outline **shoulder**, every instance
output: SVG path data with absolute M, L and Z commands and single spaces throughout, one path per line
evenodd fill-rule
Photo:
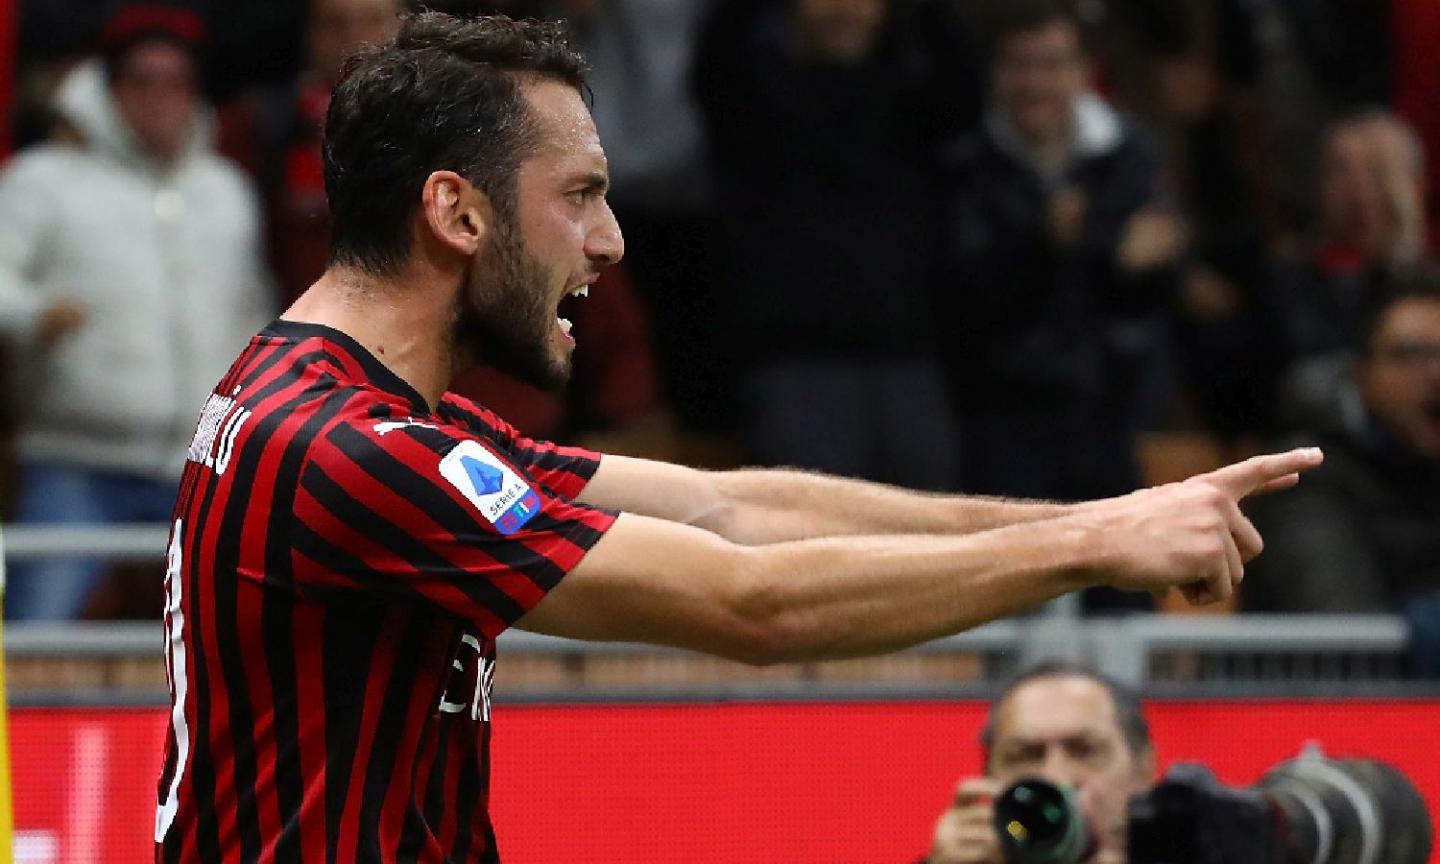
M 471 475 L 482 464 L 525 475 L 527 460 L 511 436 L 514 430 L 488 410 L 475 406 L 473 414 L 460 415 L 458 405 L 424 417 L 411 416 L 384 395 L 364 387 L 352 388 L 342 415 L 326 429 L 313 457 L 323 465 L 344 463 L 374 474 L 423 474 L 433 479 L 437 470 L 453 483 Z
M 389 520 L 407 525 L 434 522 L 462 532 L 470 530 L 477 511 L 499 535 L 513 535 L 542 509 L 544 488 L 537 483 L 514 452 L 490 438 L 430 417 L 382 419 L 374 416 L 350 416 L 331 426 L 312 451 L 302 483 L 320 503 L 348 500 L 386 515 Z
M 1155 139 L 1149 131 L 1138 124 L 1129 115 L 1119 114 L 1118 119 L 1120 127 L 1119 139 L 1116 149 L 1117 158 L 1129 160 L 1140 158 L 1152 162 L 1158 160 L 1159 150 Z
M 1130 116 L 1104 104 L 1108 117 L 1105 123 L 1108 130 L 1101 136 L 1104 141 L 1093 144 L 1092 156 L 1088 157 L 1098 163 L 1114 166 L 1120 170 L 1147 173 L 1157 169 L 1159 157 L 1158 146 L 1149 131 L 1140 125 Z
M 498 421 L 499 417 L 474 400 L 451 391 L 443 394 L 440 404 L 440 412 L 487 422 L 493 420 Z
M 442 398 L 437 414 L 450 422 L 473 433 L 496 437 L 508 443 L 519 442 L 523 437 L 514 426 L 494 412 L 473 400 L 455 393 L 446 393 Z
M 91 163 L 87 153 L 78 146 L 56 143 L 45 143 L 28 148 L 17 153 L 0 173 L 0 182 L 7 184 L 27 185 L 44 182 L 48 183 L 77 171 L 86 169 Z

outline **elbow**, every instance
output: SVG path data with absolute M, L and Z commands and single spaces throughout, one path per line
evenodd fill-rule
M 763 668 L 797 661 L 798 658 L 781 637 L 763 632 L 756 632 L 752 630 L 747 638 L 734 642 L 726 658 L 752 667 Z
M 734 591 L 727 606 L 730 635 L 725 653 L 727 658 L 750 666 L 765 667 L 802 660 L 810 654 L 803 631 L 795 625 L 795 618 L 784 601 L 782 582 L 769 569 L 756 565 L 766 557 L 762 547 L 741 553 L 747 564 L 737 568 Z
M 726 659 L 757 668 L 763 668 L 788 663 L 797 662 L 800 658 L 781 637 L 765 633 L 752 633 L 748 638 L 734 642 L 730 650 L 726 651 Z
M 737 535 L 736 527 L 739 521 L 739 508 L 736 503 L 717 490 L 706 497 L 688 521 L 693 526 L 733 541 Z

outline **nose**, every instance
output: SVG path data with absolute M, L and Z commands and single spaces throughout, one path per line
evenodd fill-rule
M 1047 749 L 1040 773 L 1045 778 L 1053 782 L 1069 785 L 1078 788 L 1081 779 L 1074 763 L 1064 752 L 1061 747 L 1052 747 Z
M 623 258 L 625 250 L 623 234 L 610 206 L 606 203 L 598 224 L 587 234 L 585 254 L 594 262 L 603 267 L 617 263 Z

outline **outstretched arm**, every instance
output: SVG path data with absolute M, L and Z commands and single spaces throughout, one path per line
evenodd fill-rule
M 756 664 L 883 653 L 960 631 L 1070 591 L 1101 583 L 1133 591 L 1181 587 L 1193 602 L 1225 599 L 1243 577 L 1243 564 L 1261 550 L 1260 538 L 1238 507 L 1239 498 L 1285 483 L 1320 460 L 1315 450 L 1258 458 L 1187 481 L 1082 506 L 1062 517 L 965 535 L 837 537 L 745 546 L 692 526 L 625 513 L 579 564 L 517 624 L 525 629 L 582 639 L 642 641 L 688 648 Z
M 579 498 L 587 503 L 700 527 L 741 545 L 759 545 L 807 538 L 884 534 L 962 534 L 1053 518 L 1068 512 L 1065 505 L 974 496 L 958 496 L 917 492 L 880 484 L 789 469 L 746 469 L 713 473 L 661 462 L 607 455 Z

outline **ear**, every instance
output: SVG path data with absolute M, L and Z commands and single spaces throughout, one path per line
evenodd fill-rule
M 1156 780 L 1157 764 L 1153 747 L 1147 747 L 1144 752 L 1136 755 L 1135 760 L 1135 778 L 1142 790 L 1147 790 L 1153 786 Z
M 435 171 L 428 176 L 423 187 L 421 212 L 426 226 L 435 241 L 461 255 L 469 258 L 481 247 L 489 227 L 492 210 L 487 196 L 475 188 L 464 178 L 452 171 Z

